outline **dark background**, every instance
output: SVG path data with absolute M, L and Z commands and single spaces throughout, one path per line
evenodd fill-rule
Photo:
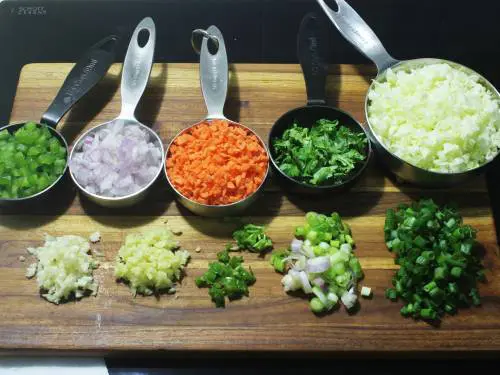
M 0 4 L 0 123 L 8 122 L 20 70 L 25 63 L 74 61 L 91 45 L 110 33 L 117 33 L 123 37 L 117 59 L 122 62 L 131 32 L 144 16 L 153 16 L 157 29 L 156 61 L 192 62 L 199 61 L 189 44 L 191 32 L 194 28 L 205 28 L 212 24 L 218 25 L 224 35 L 231 62 L 256 62 L 296 63 L 296 36 L 302 15 L 312 10 L 321 11 L 314 0 L 43 0 L 39 1 L 7 0 Z M 422 57 L 438 57 L 453 60 L 469 66 L 486 76 L 495 86 L 500 87 L 500 69 L 498 62 L 500 47 L 500 33 L 497 26 L 500 13 L 500 1 L 490 0 L 465 1 L 461 0 L 349 0 L 349 2 L 371 26 L 393 56 L 399 59 Z M 274 360 L 268 355 L 262 360 L 255 358 L 225 358 L 220 353 L 216 360 L 206 356 L 180 359 L 167 358 L 163 361 L 134 358 L 107 359 L 111 375 L 126 374 L 197 374 L 258 373 L 267 374 L 285 371 L 291 375 L 323 371 L 315 368 L 322 365 L 329 371 L 344 374 L 367 372 L 373 374 L 387 374 L 405 371 L 409 368 L 418 372 L 463 373 L 478 370 L 477 364 L 468 362 L 415 362 L 411 363 L 379 362 L 360 363 L 360 355 L 346 361 L 339 361 L 332 358 L 282 358 Z M 365 63 L 369 62 L 344 40 L 331 25 L 329 62 L 334 63 Z M 497 162 L 488 175 L 491 197 L 496 217 L 500 201 L 499 166 Z M 152 370 L 161 367 L 177 368 L 175 370 Z M 193 367 L 205 367 L 203 371 L 189 369 Z M 482 362 L 480 368 L 486 368 L 486 363 Z M 271 364 L 278 367 L 262 367 Z M 220 370 L 229 366 L 233 369 Z

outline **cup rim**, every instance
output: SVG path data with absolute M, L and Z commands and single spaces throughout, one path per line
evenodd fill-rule
M 363 125 L 358 121 L 348 112 L 338 108 L 326 105 L 306 105 L 292 109 L 283 114 L 278 118 L 270 129 L 268 138 L 270 159 L 273 165 L 280 175 L 284 177 L 289 181 L 299 186 L 311 189 L 323 190 L 325 191 L 342 187 L 347 185 L 361 176 L 366 169 L 370 161 L 373 151 L 371 141 L 367 131 Z M 299 111 L 314 110 L 312 109 L 323 108 L 339 112 L 347 116 L 361 129 L 367 140 L 367 152 L 365 160 L 363 160 L 362 164 L 357 171 L 344 181 L 340 183 L 327 185 L 313 185 L 305 182 L 299 181 L 289 176 L 281 170 L 275 161 L 272 150 L 272 135 L 276 125 L 282 121 L 284 117 L 289 115 L 294 112 Z
M 123 201 L 138 196 L 151 187 L 160 175 L 163 168 L 164 161 L 162 157 L 158 170 L 152 180 L 136 192 L 124 196 L 114 197 L 108 197 L 89 192 L 79 183 L 73 173 L 71 166 L 71 161 L 76 150 L 80 148 L 84 138 L 95 131 L 99 128 L 109 125 L 119 119 L 116 119 L 100 124 L 89 129 L 79 136 L 72 147 L 68 162 L 69 171 L 71 178 L 77 187 L 85 194 L 99 200 L 103 200 L 111 202 Z M 138 125 L 147 131 L 156 138 L 160 147 L 161 154 L 163 157 L 164 151 L 163 142 L 158 134 L 153 130 L 137 120 L 132 123 Z
M 9 127 L 22 126 L 30 122 L 33 122 L 40 126 L 43 126 L 53 133 L 55 133 L 59 140 L 63 140 L 62 141 L 66 150 L 66 161 L 65 166 L 63 171 L 57 179 L 51 184 L 44 189 L 36 193 L 29 196 L 18 198 L 0 198 L 0 202 L 7 202 L 11 203 L 18 202 L 22 202 L 37 198 L 50 190 L 57 185 L 66 173 L 69 168 L 69 148 L 66 140 L 58 130 L 48 125 L 41 123 L 37 121 L 26 121 L 24 122 L 19 122 L 6 125 L 0 128 L 0 131 L 7 130 Z
M 371 124 L 368 112 L 369 106 L 369 94 L 377 82 L 381 82 L 384 77 L 387 69 L 385 71 L 379 72 L 368 88 L 365 98 L 365 113 L 366 123 L 378 146 L 382 147 L 386 152 L 403 164 L 407 164 L 421 173 L 425 173 L 441 177 L 452 176 L 458 176 L 468 174 L 473 174 L 485 168 L 493 162 L 500 154 L 500 147 L 493 158 L 474 168 L 458 172 L 446 172 L 432 171 L 418 166 L 400 157 L 387 148 L 373 128 Z M 417 59 L 402 60 L 390 67 L 402 69 L 402 66 L 413 63 L 416 64 L 420 63 L 424 65 L 428 65 L 438 63 L 444 63 L 467 72 L 478 76 L 481 84 L 495 96 L 500 104 L 500 94 L 493 84 L 487 80 L 484 76 L 472 69 L 466 66 L 456 62 L 444 59 L 436 58 L 415 58 Z
M 194 205 L 197 205 L 209 209 L 216 209 L 231 208 L 237 206 L 250 199 L 255 195 L 263 188 L 268 176 L 270 167 L 270 153 L 266 145 L 258 134 L 252 129 L 242 124 L 224 117 L 208 117 L 181 130 L 173 137 L 165 151 L 163 167 L 165 176 L 168 184 L 178 196 Z M 256 136 L 264 149 L 268 157 L 267 168 L 261 183 L 251 194 L 243 198 L 238 201 L 222 205 L 210 205 L 198 202 L 186 197 L 178 190 L 168 176 L 167 167 L 167 160 L 170 148 L 175 140 L 182 134 L 195 127 L 203 123 L 212 121 L 213 120 L 224 120 L 231 124 L 244 128 Z

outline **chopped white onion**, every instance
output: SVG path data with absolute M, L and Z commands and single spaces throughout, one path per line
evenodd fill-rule
M 325 250 L 330 248 L 330 245 L 328 243 L 324 242 L 320 242 L 319 245 L 319 246 L 321 249 L 325 249 Z
M 294 238 L 291 243 L 290 247 L 292 252 L 295 253 L 301 252 L 300 251 L 302 246 L 304 242 L 295 238 Z
M 302 288 L 305 293 L 310 293 L 312 292 L 312 288 L 307 275 L 304 271 L 300 271 L 298 274 L 300 281 L 302 285 Z
M 307 266 L 306 268 L 307 272 L 312 273 L 320 273 L 324 272 L 330 268 L 330 257 L 328 256 L 320 256 L 322 257 L 318 257 L 307 260 Z
M 349 244 L 345 243 L 340 246 L 340 251 L 347 252 L 345 253 L 350 253 L 352 250 L 352 246 Z
M 294 278 L 294 274 L 291 269 L 289 274 L 285 275 L 282 279 L 281 282 L 284 287 L 285 292 L 292 291 L 294 291 L 300 289 L 302 285 L 299 278 L 297 274 L 296 273 Z
M 316 295 L 322 303 L 323 305 L 327 306 L 330 304 L 327 298 L 324 293 L 323 293 L 319 287 L 316 287 L 312 288 L 312 293 Z
M 333 303 L 334 304 L 336 304 L 337 303 L 339 298 L 338 297 L 335 293 L 330 292 L 330 293 L 327 294 L 327 299 Z
M 344 305 L 347 309 L 350 309 L 355 306 L 357 299 L 357 295 L 350 291 L 353 291 L 353 289 L 352 289 L 348 291 L 350 292 L 345 292 L 341 297 L 341 300 Z
M 304 244 L 304 246 L 302 246 L 302 253 L 309 258 L 314 258 L 315 256 L 314 251 L 311 245 Z
M 86 137 L 80 150 L 76 151 L 70 161 L 70 166 L 74 176 L 87 192 L 108 197 L 119 197 L 135 193 L 151 182 L 156 176 L 161 167 L 163 157 L 160 146 L 155 143 L 153 138 L 149 132 L 138 125 L 132 124 L 125 125 L 122 121 L 116 121 L 107 128 L 102 127 L 92 134 Z

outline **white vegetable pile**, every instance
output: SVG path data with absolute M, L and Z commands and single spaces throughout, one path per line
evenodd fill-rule
M 173 233 L 164 227 L 159 229 L 154 229 L 138 234 L 129 234 L 126 238 L 125 243 L 120 249 L 117 258 L 115 269 L 115 274 L 116 278 L 128 282 L 133 294 L 137 294 L 150 295 L 161 290 L 165 290 L 171 293 L 175 291 L 174 282 L 180 279 L 182 270 L 188 261 L 190 256 L 189 252 L 182 250 L 178 250 L 180 246 L 178 241 L 174 239 Z
M 37 257 L 37 262 L 30 265 L 26 273 L 26 277 L 31 278 L 36 276 L 38 285 L 43 293 L 42 296 L 50 302 L 57 304 L 73 296 L 77 299 L 81 298 L 89 292 L 93 295 L 97 294 L 98 285 L 93 276 L 93 270 L 98 267 L 98 262 L 94 261 L 91 255 L 89 254 L 90 248 L 89 242 L 80 236 L 70 235 L 59 237 L 54 237 L 46 234 L 45 243 L 42 247 L 34 248 L 28 248 L 28 252 Z
M 135 193 L 148 184 L 154 179 L 162 165 L 162 157 L 161 148 L 154 143 L 150 133 L 138 125 L 126 124 L 122 121 L 116 121 L 108 127 L 102 127 L 85 138 L 81 150 L 75 152 L 70 162 L 72 172 L 78 182 L 87 192 L 107 197 L 120 197 Z
M 285 261 L 288 263 L 289 269 L 287 273 L 282 279 L 282 283 L 286 292 L 300 290 L 307 294 L 314 294 L 319 300 L 323 306 L 323 310 L 330 310 L 337 304 L 339 297 L 343 305 L 348 309 L 353 308 L 357 301 L 356 287 L 357 283 L 357 278 L 350 270 L 350 262 L 356 258 L 352 252 L 352 246 L 347 243 L 342 243 L 339 249 L 326 242 L 319 243 L 318 247 L 322 249 L 325 255 L 317 256 L 313 245 L 310 240 L 306 239 L 305 241 L 294 239 L 290 247 L 291 253 Z
M 376 83 L 368 95 L 370 102 L 368 110 L 368 116 L 374 131 L 389 150 L 407 162 L 427 170 L 445 173 L 463 172 L 480 166 L 494 157 L 500 148 L 500 116 L 498 99 L 484 86 L 479 83 L 479 76 L 470 74 L 444 63 L 439 63 L 421 67 L 410 71 L 400 70 L 396 72 L 388 69 L 385 82 Z

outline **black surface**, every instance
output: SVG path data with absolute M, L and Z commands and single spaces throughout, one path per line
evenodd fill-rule
M 18 0 L 6 0 L 0 4 L 0 45 L 3 51 L 0 65 L 0 122 L 6 122 L 9 116 L 19 72 L 23 65 L 30 62 L 75 61 L 85 49 L 107 35 L 113 33 L 121 34 L 124 38 L 117 55 L 123 60 L 128 38 L 139 21 L 146 16 L 153 16 L 157 27 L 156 61 L 199 61 L 189 43 L 192 29 L 216 24 L 223 32 L 232 62 L 296 62 L 296 36 L 302 17 L 311 10 L 322 12 L 314 0 L 42 0 L 38 1 Z M 349 0 L 351 4 L 376 32 L 390 53 L 401 59 L 419 57 L 440 57 L 458 61 L 486 75 L 498 86 L 500 75 L 496 66 L 500 52 L 500 34 L 495 27 L 500 9 L 500 2 L 491 0 L 474 1 L 474 10 L 469 10 L 470 3 L 463 0 Z M 369 63 L 354 48 L 343 39 L 333 26 L 329 24 L 330 34 L 328 60 L 332 63 Z
M 328 374 L 343 375 L 363 374 L 368 375 L 419 374 L 429 375 L 434 374 L 446 375 L 444 374 L 472 374 L 478 370 L 480 365 L 486 371 L 493 367 L 493 371 L 498 368 L 499 360 L 483 360 L 479 362 L 467 360 L 412 360 L 408 361 L 398 360 L 387 361 L 377 360 L 363 361 L 356 357 L 349 360 L 341 360 L 325 357 L 321 359 L 308 360 L 301 358 L 291 358 L 276 360 L 266 359 L 261 361 L 237 360 L 229 358 L 213 360 L 208 359 L 204 360 L 197 359 L 190 361 L 183 361 L 173 360 L 168 362 L 142 360 L 138 362 L 144 367 L 134 366 L 131 361 L 113 360 L 107 360 L 109 375 L 116 375 L 210 375 L 248 375 L 252 374 L 267 375 L 281 374 L 296 375 Z M 143 369 L 147 366 L 148 370 Z
M 30 62 L 75 61 L 87 47 L 111 33 L 118 33 L 127 40 L 136 24 L 145 16 L 153 16 L 157 26 L 156 61 L 198 61 L 189 43 L 192 29 L 216 24 L 224 34 L 231 62 L 265 62 L 296 63 L 296 37 L 300 22 L 305 13 L 319 9 L 314 0 L 46 0 L 37 1 L 6 0 L 0 4 L 0 44 L 2 51 L 0 62 L 0 123 L 5 123 L 9 118 L 19 73 L 23 65 Z M 438 57 L 450 59 L 467 65 L 488 77 L 495 86 L 500 87 L 500 70 L 497 65 L 500 52 L 500 33 L 497 29 L 500 1 L 480 0 L 473 2 L 462 0 L 350 0 L 349 2 L 372 27 L 392 55 L 400 59 L 419 57 Z M 208 363 L 187 361 L 190 366 L 209 368 L 203 371 L 186 368 L 184 363 L 182 372 L 174 368 L 167 370 L 146 370 L 142 367 L 167 367 L 171 361 L 152 363 L 148 360 L 130 362 L 122 368 L 123 360 L 108 360 L 111 374 L 136 374 L 249 373 L 275 373 L 274 369 L 264 368 L 252 369 L 258 360 L 232 364 L 233 369 L 221 371 L 229 363 L 224 360 Z M 330 24 L 328 62 L 333 63 L 368 63 Z M 333 372 L 346 373 L 366 372 L 387 374 L 408 369 L 408 365 L 388 363 L 379 366 L 353 361 L 336 366 L 334 360 L 322 362 Z M 410 364 L 411 368 L 421 373 L 436 369 L 441 373 L 460 373 L 459 369 L 471 371 L 477 369 L 477 364 L 466 366 L 444 362 L 438 364 L 422 365 Z M 500 206 L 499 161 L 489 175 L 488 181 L 494 208 Z M 322 371 L 311 367 L 288 371 L 285 366 L 294 366 L 295 359 L 289 358 L 277 362 L 283 366 L 280 372 L 298 374 Z M 118 52 L 118 60 L 123 60 L 127 43 L 122 43 Z

